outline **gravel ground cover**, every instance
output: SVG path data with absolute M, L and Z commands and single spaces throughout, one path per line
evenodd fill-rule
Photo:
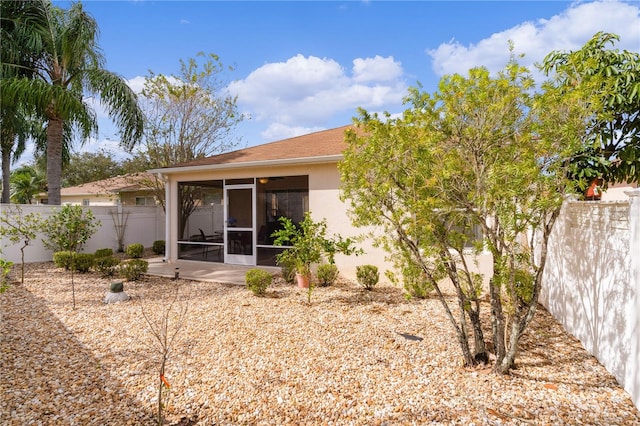
M 458 346 L 437 299 L 405 301 L 399 288 L 380 286 L 370 293 L 347 281 L 314 291 L 311 305 L 306 304 L 306 292 L 277 280 L 264 297 L 255 297 L 242 286 L 148 277 L 142 282 L 124 283 L 132 301 L 106 305 L 102 301 L 111 281 L 92 274 L 74 275 L 76 310 L 72 309 L 71 274 L 44 263 L 28 265 L 25 285 L 13 285 L 0 298 L 0 425 L 153 425 L 158 383 L 158 347 L 149 327 L 169 311 L 169 330 L 177 323 L 177 308 L 187 306 L 186 322 L 179 331 L 165 371 L 171 387 L 167 423 L 175 425 L 417 425 L 429 424 L 462 425 L 640 425 L 640 413 L 613 377 L 541 307 L 523 341 L 517 369 L 507 376 L 494 376 L 488 368 L 462 369 Z

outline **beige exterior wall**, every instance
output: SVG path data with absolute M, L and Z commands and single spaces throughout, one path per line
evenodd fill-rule
M 626 192 L 633 189 L 637 188 L 637 185 L 623 184 L 618 184 L 611 186 L 602 194 L 601 201 L 624 201 L 629 200 L 629 196 Z
M 136 202 L 136 197 L 149 197 L 153 198 L 154 197 L 152 193 L 148 191 L 134 191 L 132 192 L 122 192 L 118 195 L 120 195 L 121 204 L 127 206 L 133 206 L 137 205 Z M 150 205 L 155 205 L 155 201 L 153 204 L 147 204 Z
M 131 206 L 136 206 L 136 197 L 153 197 L 152 193 L 148 191 L 133 191 L 131 192 L 123 192 L 119 194 L 96 194 L 74 195 L 61 195 L 61 204 L 83 205 L 84 200 L 89 200 L 89 206 L 111 206 L 118 205 L 119 199 L 122 205 Z M 148 205 L 156 205 L 154 203 Z
M 322 164 L 298 165 L 274 167 L 259 167 L 190 173 L 172 174 L 169 179 L 169 205 L 171 210 L 167 242 L 171 242 L 169 249 L 169 262 L 175 262 L 177 257 L 177 247 L 178 217 L 174 209 L 177 204 L 177 182 L 225 179 L 309 175 L 309 210 L 315 220 L 327 219 L 329 234 L 339 234 L 345 237 L 354 237 L 365 233 L 362 229 L 354 228 L 351 224 L 347 215 L 347 206 L 339 200 L 339 194 L 340 176 L 335 163 L 324 163 Z M 350 279 L 355 279 L 356 265 L 367 264 L 374 264 L 380 268 L 381 276 L 381 281 L 385 280 L 384 272 L 388 267 L 384 259 L 386 254 L 380 249 L 374 248 L 369 240 L 358 244 L 366 253 L 362 256 L 338 256 L 335 261 L 343 276 Z
M 339 234 L 344 237 L 354 237 L 364 236 L 372 232 L 376 234 L 382 231 L 369 228 L 357 228 L 352 225 L 348 215 L 348 205 L 340 200 L 340 175 L 335 162 L 329 163 L 272 167 L 258 167 L 189 173 L 171 174 L 168 186 L 170 193 L 169 200 L 170 216 L 170 222 L 167 228 L 167 242 L 169 249 L 168 258 L 170 262 L 175 262 L 177 258 L 177 245 L 178 217 L 173 206 L 177 206 L 177 182 L 226 179 L 305 175 L 309 175 L 309 209 L 314 220 L 327 219 L 329 234 Z M 335 260 L 342 276 L 355 281 L 357 265 L 370 264 L 378 266 L 380 274 L 380 282 L 388 282 L 384 272 L 393 269 L 391 263 L 386 261 L 386 253 L 380 248 L 374 247 L 372 238 L 367 238 L 357 244 L 365 253 L 358 256 L 350 256 L 338 255 Z M 491 264 L 491 258 L 489 254 L 480 256 L 476 263 L 469 258 L 469 264 L 476 265 L 477 271 L 484 274 L 486 282 L 490 278 Z
M 340 202 L 340 175 L 335 163 L 315 166 L 309 177 L 309 188 L 310 210 L 315 220 L 327 219 L 329 233 L 353 238 L 367 235 L 372 229 L 357 228 L 352 225 L 348 215 L 348 203 Z M 385 259 L 386 254 L 382 249 L 374 247 L 371 238 L 367 238 L 357 244 L 365 253 L 358 256 L 351 256 L 337 255 L 336 263 L 340 270 L 342 275 L 350 279 L 355 279 L 357 265 L 370 264 L 378 266 L 382 283 L 387 280 L 384 272 L 392 267 Z
M 84 205 L 82 200 L 89 200 L 89 206 L 110 206 L 117 205 L 117 195 L 75 195 L 61 196 L 61 204 Z

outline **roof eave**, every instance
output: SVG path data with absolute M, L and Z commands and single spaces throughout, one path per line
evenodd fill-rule
M 343 157 L 342 153 L 332 155 L 285 159 L 253 161 L 230 163 L 190 166 L 161 168 L 148 170 L 149 173 L 159 173 L 163 175 L 167 175 L 177 173 L 193 173 L 205 171 L 220 170 L 225 170 L 243 168 L 268 167 L 291 165 L 312 164 L 317 164 L 339 162 Z

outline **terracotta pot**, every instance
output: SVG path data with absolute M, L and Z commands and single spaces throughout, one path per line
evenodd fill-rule
M 308 276 L 303 274 L 297 273 L 296 272 L 297 285 L 298 287 L 303 288 L 309 288 L 310 282 L 310 280 Z

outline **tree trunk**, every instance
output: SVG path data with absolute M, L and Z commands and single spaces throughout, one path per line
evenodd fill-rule
M 506 374 L 514 366 L 518 348 L 519 340 L 521 334 L 522 326 L 526 319 L 522 318 L 518 315 L 511 323 L 511 330 L 508 340 L 505 336 L 503 340 L 508 342 L 505 353 L 499 363 L 497 360 L 494 368 L 494 372 L 500 374 Z
M 472 325 L 474 336 L 474 358 L 476 362 L 480 362 L 485 363 L 488 361 L 488 357 L 485 346 L 484 337 L 482 326 L 480 318 L 480 308 L 478 303 L 476 301 L 476 309 L 469 309 L 467 313 L 469 318 Z
M 490 291 L 491 313 L 492 326 L 494 346 L 496 358 L 496 368 L 501 364 L 506 352 L 505 343 L 504 314 L 502 308 L 500 289 L 496 286 L 494 281 L 495 277 L 490 279 Z M 494 271 L 498 270 L 496 267 L 494 259 Z
M 464 366 L 469 367 L 476 365 L 476 361 L 474 357 L 471 352 L 468 341 L 467 336 L 461 329 L 457 329 L 457 335 L 460 346 L 463 354 Z
M 3 144 L 1 151 L 2 163 L 2 193 L 0 203 L 6 204 L 10 203 L 10 172 L 11 150 L 8 146 L 6 148 Z
M 63 123 L 62 119 L 54 115 L 48 117 L 47 134 L 47 169 L 48 205 L 61 205 L 61 196 L 60 192 L 61 188 L 62 162 L 63 138 Z
M 475 358 L 471 352 L 468 339 L 469 333 L 468 333 L 464 309 L 462 305 L 459 305 L 460 309 L 460 322 L 459 326 L 456 326 L 457 337 L 460 345 L 463 356 L 464 364 L 465 367 L 471 367 L 476 365 Z M 458 303 L 461 303 L 460 299 Z
M 163 357 L 161 362 L 159 382 L 158 395 L 157 418 L 157 425 L 162 426 L 164 422 L 164 414 L 163 393 L 163 388 L 165 385 L 163 380 L 164 376 L 166 361 L 166 347 L 163 353 Z
M 24 245 L 20 248 L 21 252 L 21 284 L 24 284 L 25 266 L 25 255 L 24 251 L 27 246 L 28 246 L 29 242 L 29 240 L 24 240 Z
M 457 338 L 461 349 L 465 366 L 469 367 L 476 364 L 475 359 L 470 350 L 466 328 L 464 315 L 464 311 L 462 311 L 461 320 L 461 324 L 457 323 L 441 290 L 435 280 L 431 280 L 437 295 L 438 299 L 441 303 L 450 322 L 455 329 Z

